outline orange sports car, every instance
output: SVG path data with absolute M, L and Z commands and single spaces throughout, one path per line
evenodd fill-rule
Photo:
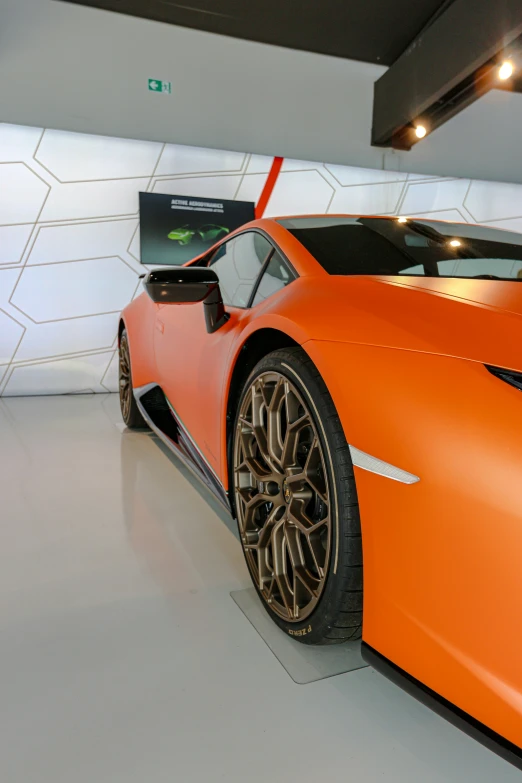
M 237 519 L 247 565 L 265 609 L 281 629 L 305 644 L 327 644 L 362 638 L 365 658 L 415 691 L 515 763 L 522 758 L 522 346 L 519 336 L 522 312 L 522 235 L 487 227 L 410 218 L 329 216 L 260 219 L 242 227 L 184 267 L 155 269 L 144 277 L 144 291 L 123 312 L 119 328 L 121 409 L 127 427 L 148 426 L 192 468 Z

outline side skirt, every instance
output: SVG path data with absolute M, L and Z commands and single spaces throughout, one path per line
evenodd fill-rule
M 212 470 L 178 417 L 159 385 L 154 383 L 134 389 L 134 395 L 139 409 L 147 423 L 153 431 L 162 441 L 168 447 L 214 495 L 228 512 L 232 513 L 231 506 L 228 495 L 218 478 Z
M 372 667 L 392 681 L 412 696 L 458 728 L 516 767 L 522 770 L 522 749 L 468 714 L 404 671 L 363 641 L 361 648 L 362 657 Z

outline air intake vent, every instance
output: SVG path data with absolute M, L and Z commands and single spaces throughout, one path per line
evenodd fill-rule
M 162 431 L 167 437 L 177 444 L 179 440 L 179 431 L 176 423 L 173 417 L 163 392 L 159 386 L 155 386 L 144 394 L 139 400 L 148 415 L 156 427 Z
M 496 367 L 492 366 L 485 365 L 487 370 L 494 375 L 512 386 L 518 390 L 522 391 L 522 373 L 517 372 Z

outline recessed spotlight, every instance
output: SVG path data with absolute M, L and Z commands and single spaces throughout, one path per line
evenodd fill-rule
M 454 239 L 449 242 L 450 246 L 454 247 L 458 247 L 462 245 L 461 244 L 460 240 L 456 239 Z
M 499 79 L 503 80 L 507 80 L 513 75 L 514 69 L 513 63 L 507 60 L 503 62 L 498 71 L 498 75 Z
M 406 223 L 408 219 L 405 217 L 399 217 L 397 220 L 398 223 Z
M 425 126 L 421 125 L 417 125 L 415 128 L 415 134 L 417 138 L 421 139 L 425 137 L 427 133 L 427 130 Z

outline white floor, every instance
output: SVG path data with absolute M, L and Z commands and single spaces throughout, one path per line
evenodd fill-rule
M 306 685 L 295 684 L 230 597 L 230 592 L 250 585 L 232 522 L 150 434 L 123 431 L 116 395 L 0 399 L 0 783 L 272 783 L 332 781 L 381 781 L 403 783 L 520 781 L 519 772 L 368 668 Z

